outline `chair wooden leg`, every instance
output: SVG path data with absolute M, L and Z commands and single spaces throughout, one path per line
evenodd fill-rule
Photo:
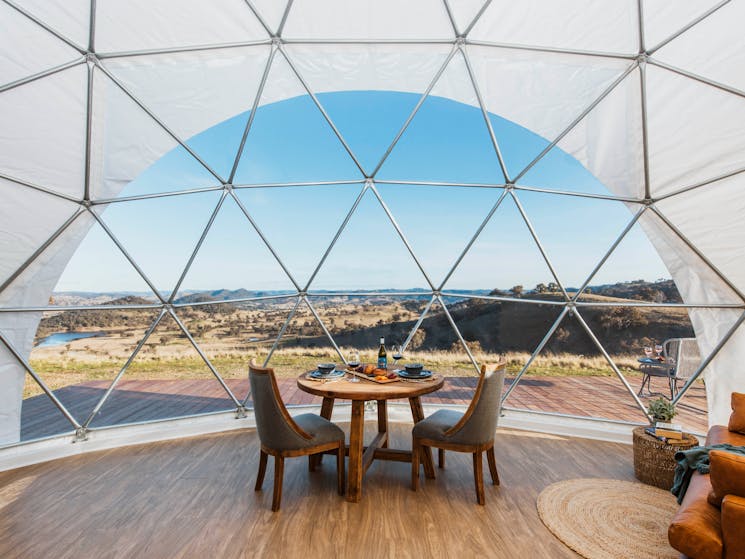
M 432 456 L 431 447 L 420 445 L 420 458 L 421 462 L 424 467 L 425 479 L 434 479 L 436 478 L 433 459 Z
M 314 472 L 316 468 L 316 463 L 321 461 L 318 458 L 319 455 L 315 455 L 311 454 L 312 455 L 308 455 L 308 468 L 309 472 Z
M 444 449 L 439 448 L 441 449 L 438 449 L 438 467 L 442 469 L 445 467 L 445 453 Z
M 494 485 L 498 485 L 500 484 L 494 451 L 494 447 L 493 446 L 486 451 L 487 455 L 488 463 L 492 480 Z
M 483 482 L 483 467 L 482 452 L 473 452 L 473 461 L 475 484 L 478 504 L 483 505 L 485 504 L 485 500 Z
M 343 440 L 342 440 L 339 447 L 337 451 L 337 473 L 338 495 L 344 495 L 345 491 L 345 444 Z
M 266 470 L 267 465 L 268 455 L 261 449 L 260 454 L 259 468 L 258 472 L 255 487 L 255 491 L 258 491 L 262 489 L 263 482 Z
M 413 439 L 412 446 L 412 455 L 411 478 L 411 487 L 413 491 L 417 491 L 419 482 L 419 470 L 420 446 L 417 439 Z
M 272 511 L 279 511 L 282 494 L 283 475 L 284 467 L 284 458 L 280 456 L 275 456 L 274 461 L 275 470 L 274 475 L 274 489 L 272 505 Z

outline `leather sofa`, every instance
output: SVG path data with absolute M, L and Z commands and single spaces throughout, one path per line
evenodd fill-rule
M 711 475 L 725 477 L 725 467 L 719 465 L 715 471 L 715 453 L 718 460 L 724 459 L 735 463 L 736 470 L 728 475 L 738 484 L 745 484 L 745 479 L 742 474 L 745 470 L 745 457 L 721 451 L 712 451 L 710 455 L 711 459 L 711 474 L 694 473 L 687 491 L 680 507 L 674 517 L 668 531 L 668 538 L 671 546 L 691 559 L 745 559 L 745 493 L 738 490 L 739 496 L 734 494 L 726 494 L 721 501 L 721 509 L 710 501 L 719 501 L 713 496 Z M 712 426 L 705 441 L 707 445 L 723 443 L 739 446 L 745 445 L 745 434 L 732 430 L 725 426 Z

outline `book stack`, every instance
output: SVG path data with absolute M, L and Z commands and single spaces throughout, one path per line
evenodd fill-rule
M 683 441 L 683 430 L 681 425 L 661 422 L 656 422 L 654 432 L 655 436 L 659 438 L 663 438 L 669 441 Z

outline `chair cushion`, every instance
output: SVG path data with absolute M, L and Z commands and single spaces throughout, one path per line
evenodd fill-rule
M 732 413 L 730 417 L 728 427 L 729 431 L 741 433 L 745 435 L 745 394 L 741 393 L 733 392 L 731 396 L 731 403 Z
M 690 557 L 698 559 L 721 559 L 723 551 L 723 541 L 720 510 L 708 503 L 707 497 L 711 487 L 709 475 L 694 473 L 691 479 L 690 484 L 680 507 L 674 516 L 668 530 L 668 539 L 672 547 Z
M 458 411 L 442 409 L 437 411 L 425 419 L 415 424 L 411 434 L 415 437 L 436 440 L 451 440 L 445 436 L 445 432 L 456 424 L 462 418 L 464 414 Z
M 745 498 L 745 456 L 739 455 L 731 452 L 712 450 L 709 455 L 710 457 L 710 480 L 712 488 L 707 500 L 713 505 L 720 507 L 723 498 L 730 494 Z
M 735 446 L 745 446 L 745 434 L 742 434 L 728 430 L 727 426 L 721 425 L 715 425 L 710 428 L 706 438 L 706 445 L 712 445 L 724 443 L 728 443 Z
M 341 428 L 329 421 L 315 414 L 307 413 L 292 417 L 298 425 L 298 426 L 314 438 L 308 442 L 308 446 L 329 442 L 344 440 L 345 436 Z

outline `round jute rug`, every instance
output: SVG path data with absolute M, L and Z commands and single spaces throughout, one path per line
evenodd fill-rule
M 587 559 L 677 559 L 680 555 L 669 546 L 667 536 L 668 526 L 678 506 L 673 495 L 666 491 L 642 483 L 605 479 L 573 479 L 552 484 L 542 491 L 537 500 L 538 511 L 542 521 L 554 535 L 569 547 Z

